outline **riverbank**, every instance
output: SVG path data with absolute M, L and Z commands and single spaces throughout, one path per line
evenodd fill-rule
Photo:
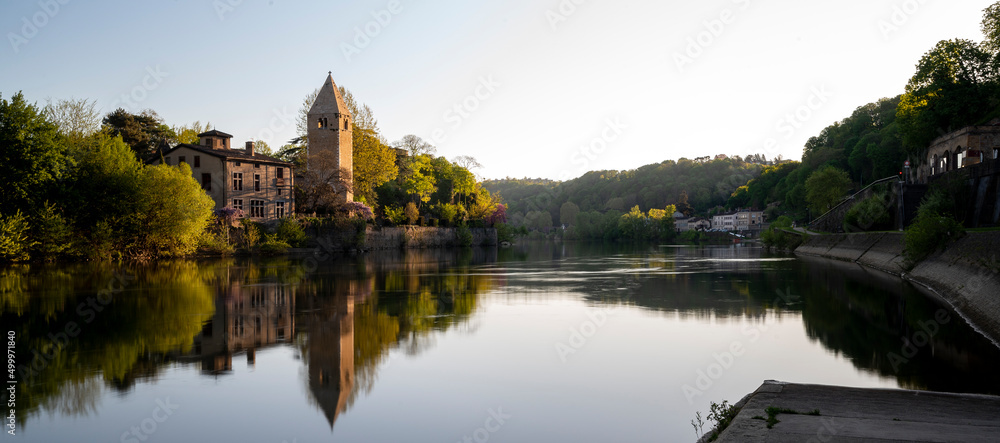
M 795 384 L 767 381 L 754 392 L 740 402 L 741 410 L 726 430 L 721 433 L 716 442 L 867 441 L 879 442 L 902 441 L 929 442 L 938 441 L 993 442 L 1000 433 L 1000 424 L 995 420 L 1000 414 L 1000 397 L 970 394 L 954 394 L 904 390 L 868 389 L 828 386 Z M 768 429 L 768 419 L 773 417 L 772 427 Z
M 327 227 L 307 228 L 306 233 L 310 239 L 310 252 L 318 247 L 328 252 L 338 252 L 404 249 L 438 248 L 476 246 L 496 246 L 498 242 L 497 230 L 493 228 L 452 228 L 409 226 L 375 228 L 368 225 L 362 234 L 354 229 L 340 229 L 336 227 Z
M 952 305 L 957 312 L 968 320 L 973 326 L 996 344 L 1000 344 L 1000 258 L 996 255 L 1000 248 L 1000 231 L 969 232 L 962 238 L 910 268 L 903 254 L 903 234 L 895 232 L 820 235 L 810 235 L 794 250 L 795 254 L 852 262 L 895 275 L 915 283 Z

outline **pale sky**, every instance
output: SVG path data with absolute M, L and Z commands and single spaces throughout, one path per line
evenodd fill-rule
M 595 169 L 633 169 L 650 163 L 709 155 L 759 153 L 799 160 L 805 140 L 865 103 L 901 93 L 919 58 L 941 39 L 982 39 L 979 26 L 983 10 L 995 0 L 849 0 L 827 1 L 777 0 L 643 1 L 639 0 L 371 1 L 204 0 L 83 2 L 75 0 L 9 1 L 0 2 L 0 29 L 6 37 L 0 51 L 0 91 L 6 99 L 21 89 L 31 102 L 73 97 L 95 99 L 105 114 L 120 105 L 133 112 L 152 108 L 171 125 L 210 121 L 217 129 L 233 134 L 237 142 L 260 138 L 276 148 L 295 136 L 295 119 L 304 97 L 322 84 L 328 72 L 374 110 L 384 136 L 391 142 L 411 132 L 436 145 L 443 156 L 474 155 L 485 167 L 477 172 L 486 178 L 519 177 L 572 178 Z

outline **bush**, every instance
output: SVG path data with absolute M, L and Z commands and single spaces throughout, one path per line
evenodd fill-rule
M 394 225 L 400 225 L 404 223 L 407 219 L 404 208 L 392 206 L 389 206 L 384 208 L 385 214 L 385 219 Z
M 519 237 L 527 235 L 527 229 L 524 227 L 517 228 L 507 223 L 497 223 L 495 227 L 497 231 L 498 242 L 503 243 L 503 242 L 512 243 Z
M 241 219 L 242 229 L 242 245 L 247 250 L 251 250 L 259 244 L 261 239 L 263 230 L 259 224 L 247 219 Z
M 468 247 L 472 245 L 473 240 L 473 236 L 471 231 L 465 223 L 461 223 L 458 227 L 456 233 L 459 245 L 463 247 Z
M 886 229 L 891 221 L 891 214 L 889 208 L 889 200 L 886 192 L 876 192 L 876 193 L 852 206 L 845 215 L 843 226 L 845 232 L 860 232 Z
M 54 258 L 72 253 L 74 249 L 73 244 L 75 239 L 72 227 L 54 205 L 46 202 L 38 214 L 32 230 L 32 235 L 35 245 L 34 251 L 40 256 L 49 259 Z
M 911 264 L 915 264 L 964 234 L 964 227 L 950 215 L 950 211 L 954 206 L 948 197 L 947 193 L 941 190 L 936 190 L 926 195 L 918 210 L 918 214 L 915 220 L 906 230 L 904 236 L 904 254 Z
M 261 254 L 268 255 L 276 255 L 285 253 L 290 248 L 289 244 L 279 239 L 274 235 L 266 235 L 264 241 L 259 245 L 258 250 Z
M 227 236 L 224 232 L 210 230 L 206 230 L 200 240 L 198 248 L 200 252 L 205 254 L 222 255 L 227 255 L 234 252 L 234 248 L 229 242 Z
M 409 224 L 412 225 L 416 224 L 418 219 L 420 218 L 418 209 L 415 203 L 411 202 L 408 202 L 405 207 L 404 212 L 405 217 Z
M 0 261 L 23 261 L 29 258 L 28 252 L 30 245 L 28 238 L 29 224 L 27 220 L 19 210 L 11 216 L 0 216 Z
M 306 245 L 308 237 L 300 223 L 295 219 L 291 217 L 287 217 L 279 220 L 275 234 L 278 241 L 288 244 L 291 247 L 300 248 Z

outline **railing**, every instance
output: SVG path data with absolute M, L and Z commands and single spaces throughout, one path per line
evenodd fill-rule
M 812 227 L 822 221 L 825 217 L 830 216 L 842 208 L 842 206 L 855 202 L 857 197 L 865 193 L 875 186 L 887 182 L 899 181 L 899 176 L 891 176 L 873 182 L 859 191 L 845 198 L 839 203 L 822 215 L 816 218 L 809 223 L 808 226 Z

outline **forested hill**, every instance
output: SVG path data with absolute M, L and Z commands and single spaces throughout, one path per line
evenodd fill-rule
M 621 171 L 593 171 L 573 180 L 562 182 L 540 179 L 509 179 L 485 181 L 482 185 L 492 193 L 499 192 L 504 201 L 509 205 L 508 214 L 516 225 L 524 216 L 530 220 L 539 218 L 543 213 L 547 213 L 553 224 L 573 224 L 571 220 L 562 221 L 560 211 L 565 203 L 570 202 L 577 206 L 580 212 L 626 211 L 637 205 L 644 211 L 663 208 L 669 204 L 675 204 L 679 210 L 690 213 L 706 213 L 712 208 L 725 205 L 736 190 L 761 173 L 764 165 L 734 158 L 710 160 L 702 158 L 697 161 L 684 159 L 643 166 L 635 170 Z

